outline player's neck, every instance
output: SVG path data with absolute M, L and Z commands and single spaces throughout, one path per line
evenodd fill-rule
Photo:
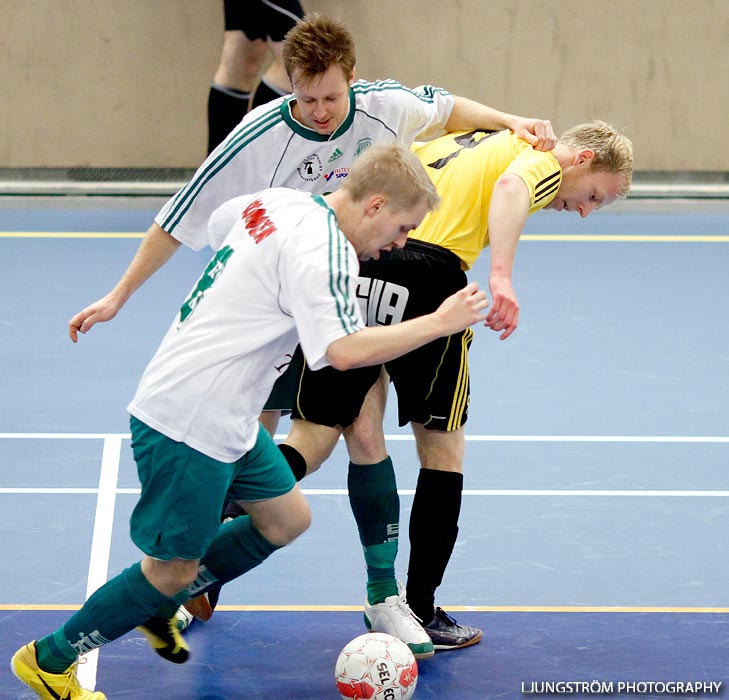
M 573 165 L 575 151 L 562 143 L 558 143 L 552 151 L 552 153 L 557 161 L 563 173 L 570 170 Z
M 354 239 L 357 228 L 363 217 L 362 206 L 358 206 L 344 189 L 340 189 L 332 193 L 325 195 L 324 199 L 329 207 L 333 210 L 336 216 L 338 228 L 342 231 L 345 236 L 351 243 L 356 244 Z

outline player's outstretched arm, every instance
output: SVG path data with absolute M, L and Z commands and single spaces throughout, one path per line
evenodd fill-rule
M 69 322 L 69 336 L 75 344 L 78 339 L 78 333 L 87 333 L 96 323 L 111 320 L 136 290 L 150 277 L 169 260 L 181 244 L 155 223 L 148 230 L 127 270 L 114 288 L 106 295 L 77 313 Z
M 357 332 L 338 339 L 330 344 L 327 350 L 327 357 L 330 363 L 335 369 L 344 370 L 370 365 L 380 364 L 405 354 L 433 340 L 459 332 L 472 325 L 487 320 L 484 311 L 488 305 L 486 294 L 478 288 L 477 283 L 471 283 L 446 299 L 435 312 L 391 326 L 367 327 Z
M 519 306 L 512 282 L 513 267 L 519 240 L 528 216 L 530 201 L 529 191 L 521 178 L 514 174 L 507 173 L 498 178 L 494 186 L 489 209 L 488 225 L 491 253 L 491 265 L 489 283 L 492 304 L 487 317 L 486 326 L 501 333 L 500 339 L 504 340 L 512 334 L 518 325 L 519 317 Z
M 547 151 L 551 150 L 557 145 L 557 137 L 549 120 L 522 117 L 502 112 L 463 97 L 454 96 L 455 102 L 454 106 L 446 126 L 446 131 L 457 131 L 473 129 L 499 130 L 508 129 L 532 145 L 536 150 Z

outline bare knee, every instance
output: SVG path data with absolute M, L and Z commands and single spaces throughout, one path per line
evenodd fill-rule
M 284 546 L 290 543 L 308 529 L 311 524 L 311 512 L 308 504 L 298 486 L 291 492 L 281 497 L 268 501 L 246 504 L 254 524 L 263 537 L 276 546 Z
M 307 503 L 305 508 L 291 514 L 284 521 L 268 521 L 258 528 L 260 532 L 268 541 L 277 546 L 284 546 L 289 544 L 309 528 L 311 524 L 311 513 Z
M 414 433 L 419 460 L 422 468 L 429 469 L 462 473 L 465 448 L 465 434 L 463 428 L 450 432 L 431 430 L 427 430 L 421 424 L 413 423 L 411 425 Z
M 269 49 L 267 43 L 262 40 L 250 41 L 243 32 L 239 30 L 225 31 L 220 62 L 213 79 L 216 83 L 224 86 L 246 91 L 253 87 L 262 66 L 267 58 Z
M 305 473 L 309 474 L 317 470 L 321 465 L 332 453 L 341 433 L 340 429 L 321 425 L 299 419 L 293 419 L 285 443 L 297 451 L 305 460 L 307 469 Z
M 389 378 L 383 367 L 378 379 L 370 388 L 364 400 L 357 418 L 344 432 L 344 436 L 351 461 L 356 464 L 375 464 L 387 458 L 387 452 L 384 435 L 383 424 Z
M 183 590 L 196 579 L 199 567 L 199 560 L 172 559 L 166 561 L 145 557 L 142 561 L 142 571 L 147 579 L 158 591 L 170 597 Z
M 356 464 L 375 464 L 387 458 L 387 453 L 381 421 L 376 420 L 372 421 L 368 415 L 361 415 L 353 424 L 344 430 L 343 434 L 351 461 Z

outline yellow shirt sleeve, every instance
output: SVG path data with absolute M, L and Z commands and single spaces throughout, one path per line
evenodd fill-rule
M 413 147 L 430 176 L 442 198 L 441 207 L 427 215 L 419 227 L 409 235 L 413 238 L 431 243 L 452 251 L 460 258 L 464 269 L 470 269 L 483 249 L 488 243 L 488 214 L 494 186 L 499 177 L 507 172 L 515 174 L 525 182 L 530 194 L 530 214 L 548 204 L 554 197 L 561 183 L 562 174 L 558 163 L 551 152 L 539 152 L 507 130 L 499 132 L 472 131 L 449 134 L 426 143 L 417 143 Z

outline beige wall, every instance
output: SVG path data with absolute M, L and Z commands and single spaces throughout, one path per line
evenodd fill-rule
M 358 45 L 358 76 L 368 78 L 394 77 L 411 86 L 428 82 L 509 111 L 551 118 L 557 131 L 584 120 L 602 118 L 625 129 L 636 145 L 638 170 L 729 170 L 729 0 L 389 0 L 302 0 L 306 8 L 340 16 L 352 30 Z M 217 64 L 222 36 L 222 0 L 0 0 L 0 18 L 3 28 L 0 44 L 0 167 L 192 167 L 205 155 L 207 86 Z

